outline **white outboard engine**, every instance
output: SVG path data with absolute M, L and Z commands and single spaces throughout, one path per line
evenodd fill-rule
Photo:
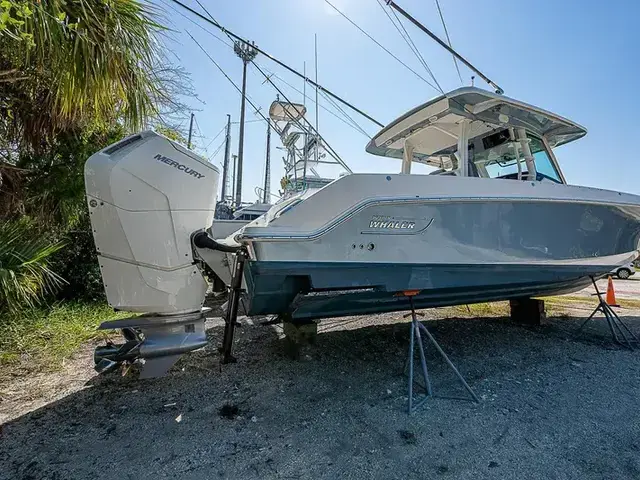
M 211 226 L 214 214 L 219 174 L 218 169 L 194 153 L 154 132 L 146 131 L 127 138 L 91 156 L 85 164 L 85 184 L 93 233 L 108 302 L 114 309 L 143 313 L 140 317 L 102 323 L 101 329 L 122 329 L 127 343 L 120 345 L 107 345 L 96 350 L 96 364 L 99 371 L 113 369 L 124 361 L 145 359 L 141 377 L 152 377 L 164 374 L 182 353 L 206 346 L 203 304 L 207 285 L 199 269 L 194 263 L 191 241 L 192 233 Z

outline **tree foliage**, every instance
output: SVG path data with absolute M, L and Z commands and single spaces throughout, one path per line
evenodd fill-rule
M 155 127 L 155 131 L 173 141 L 182 145 L 187 146 L 188 142 L 183 133 L 179 129 L 175 128 L 165 125 L 159 125 Z
M 158 14 L 151 4 L 133 0 L 0 0 L 0 62 L 0 116 L 5 118 L 5 136 L 26 140 L 37 149 L 56 133 L 74 128 L 89 119 L 107 124 L 120 120 L 128 130 L 141 129 L 148 119 L 158 114 L 162 106 L 173 102 L 167 86 L 179 80 L 168 66 L 158 38 L 164 29 L 157 21 Z
M 84 189 L 84 163 L 89 156 L 131 132 L 154 125 L 169 125 L 186 110 L 180 99 L 193 94 L 188 75 L 168 61 L 162 41 L 167 31 L 161 24 L 161 11 L 145 0 L 0 0 L 0 220 L 2 226 L 0 243 L 10 237 L 14 247 L 0 251 L 0 270 L 1 274 L 0 309 L 19 303 L 34 305 L 39 295 L 46 294 L 61 286 L 59 273 L 68 281 L 62 292 L 66 298 L 75 296 L 95 298 L 102 290 L 88 218 Z M 18 251 L 16 242 L 26 239 L 25 251 Z M 28 228 L 23 225 L 25 216 L 30 219 Z
M 49 267 L 50 256 L 62 248 L 62 243 L 51 243 L 47 238 L 40 235 L 30 222 L 24 220 L 0 223 L 0 309 L 7 309 L 13 311 L 25 306 L 34 307 L 45 294 L 53 292 L 64 283 L 61 277 L 52 271 Z
M 46 152 L 36 153 L 25 153 L 19 159 L 16 165 L 22 173 L 23 204 L 21 208 L 23 212 L 49 226 L 61 227 L 65 230 L 75 228 L 82 216 L 86 214 L 86 205 L 84 183 L 84 163 L 95 152 L 123 138 L 126 134 L 125 128 L 119 123 L 108 127 L 88 126 L 81 131 L 60 133 L 51 142 Z

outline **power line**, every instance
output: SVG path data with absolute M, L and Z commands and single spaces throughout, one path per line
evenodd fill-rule
M 208 148 L 225 130 L 226 128 L 226 122 L 225 124 L 222 128 L 211 140 L 204 149 L 206 152 Z
M 185 31 L 187 34 L 201 50 L 218 69 L 224 76 L 241 95 L 242 93 L 241 88 L 236 85 L 234 81 L 230 78 L 222 68 L 209 54 L 202 46 L 190 33 Z M 264 121 L 269 123 L 270 126 L 281 136 L 282 132 L 272 121 L 270 123 L 247 94 L 246 98 L 250 105 L 253 107 L 257 114 L 261 116 Z
M 265 120 L 261 119 L 255 119 L 253 120 L 245 120 L 245 123 L 249 123 L 262 122 Z M 241 122 L 237 121 L 235 122 L 231 122 L 232 125 L 236 125 L 240 123 Z
M 397 61 L 420 79 L 435 89 L 437 88 L 423 77 L 389 50 L 385 47 L 379 42 L 371 35 L 363 29 L 352 20 L 344 13 L 328 0 L 324 0 L 325 2 L 344 18 L 378 46 Z
M 287 70 L 303 79 L 347 106 L 374 123 L 383 128 L 384 125 L 360 109 L 340 97 L 334 93 L 303 75 L 283 62 L 279 60 L 260 48 L 232 32 L 228 30 L 217 22 L 201 4 L 200 5 L 211 19 L 206 17 L 188 6 L 179 0 L 169 0 L 171 1 L 194 15 L 219 29 L 229 36 L 246 45 L 250 45 L 260 53 Z
M 302 95 L 305 93 L 299 89 L 291 84 L 275 73 L 263 66 L 260 66 L 268 73 L 270 77 L 275 77 L 290 88 Z M 353 126 L 337 115 L 332 111 L 326 107 L 320 104 L 320 108 L 321 108 L 329 113 L 349 126 L 353 128 Z M 253 64 L 259 65 L 254 60 Z
M 372 137 L 351 117 L 334 101 L 329 97 L 324 94 L 321 95 L 347 118 L 351 123 L 345 122 L 357 131 L 361 133 L 371 139 Z
M 335 102 L 331 102 L 337 108 L 348 118 L 350 119 L 352 123 L 350 123 L 342 118 L 334 112 L 322 105 L 319 106 L 321 108 L 365 136 L 370 139 L 371 135 L 367 132 L 339 107 Z M 180 13 L 183 16 L 203 30 L 216 38 L 231 48 L 233 46 L 214 34 L 204 27 Z M 271 70 L 270 75 L 275 76 L 291 88 L 302 94 L 299 89 L 298 89 L 287 82 Z M 211 14 L 202 4 L 199 0 L 195 0 L 202 9 L 203 9 L 213 22 L 218 23 L 216 19 Z M 401 61 L 402 60 L 396 59 L 399 61 L 417 75 L 421 79 L 434 88 L 429 82 Z M 250 123 L 258 121 L 265 121 L 262 119 L 253 120 L 245 121 L 245 123 Z M 233 39 L 226 30 L 223 29 L 231 41 L 233 41 Z M 330 102 L 330 97 L 325 94 L 322 95 Z M 232 124 L 237 124 L 240 122 L 232 122 Z M 374 38 L 371 39 L 377 43 Z M 177 10 L 172 7 L 175 12 Z M 265 70 L 269 71 L 264 66 Z M 389 52 L 392 56 L 394 55 L 390 52 Z M 382 48 L 385 48 L 381 45 Z
M 219 152 L 220 152 L 222 148 L 225 144 L 226 140 L 225 140 L 217 147 L 213 154 L 209 156 L 210 161 L 214 159 Z
M 351 170 L 344 162 L 339 155 L 316 129 L 307 121 L 308 127 L 311 131 L 313 133 L 323 141 L 325 146 L 329 152 L 338 162 L 338 163 L 348 171 L 351 172 Z M 272 81 L 268 75 L 263 72 L 259 66 L 254 63 L 255 66 L 270 84 L 284 97 L 286 101 L 290 104 L 292 103 L 287 97 L 281 89 Z M 302 129 L 304 130 L 304 126 L 302 125 L 298 119 L 292 120 Z
M 435 1 L 439 14 L 449 46 L 453 49 L 448 31 L 444 18 L 440 5 L 439 0 L 435 0 Z M 464 84 L 456 57 L 452 53 L 452 56 L 457 73 L 460 80 L 461 84 Z
M 222 38 L 216 35 L 212 32 L 200 24 L 181 12 L 176 8 L 168 3 L 164 0 L 158 0 L 163 4 L 179 15 L 211 36 L 232 49 L 232 45 Z
M 226 73 L 222 68 L 209 54 L 202 46 L 189 32 L 185 31 L 192 40 L 202 51 L 241 95 L 242 91 Z M 248 96 L 246 96 L 248 102 L 253 107 L 257 114 L 261 116 L 265 122 L 281 136 L 283 132 L 274 122 L 270 122 L 251 100 Z M 324 142 L 325 146 L 334 157 L 347 171 L 351 172 L 351 170 L 341 159 L 335 150 L 325 140 Z M 262 71 L 258 65 L 254 64 L 254 65 L 286 100 L 287 102 L 291 103 L 283 92 L 270 80 L 269 76 Z M 325 139 L 309 125 L 310 130 L 315 133 L 323 140 Z M 293 120 L 299 125 L 299 121 Z
M 318 106 L 351 128 L 367 137 L 369 140 L 372 136 L 368 133 L 354 121 L 351 123 L 340 116 L 330 109 L 325 106 L 321 104 Z M 272 77 L 276 78 L 289 87 L 298 93 L 304 96 L 304 92 L 302 91 L 285 80 L 280 76 L 272 71 L 261 65 L 262 68 Z M 323 98 L 329 99 L 329 97 L 322 92 Z M 255 60 L 253 63 L 256 64 Z
M 214 23 L 220 25 L 219 23 L 199 0 L 195 0 L 198 5 L 209 17 Z M 223 28 L 222 30 L 226 35 L 229 40 L 233 43 L 234 43 L 234 39 L 230 34 L 230 33 Z M 247 44 L 247 41 L 243 43 Z
M 417 75 L 421 78 L 430 86 L 435 90 L 439 90 L 444 96 L 445 93 L 426 62 L 409 34 L 393 9 L 391 10 L 393 13 L 400 27 L 399 27 L 384 7 L 381 0 L 377 0 L 378 4 L 386 16 L 415 55 L 425 68 L 438 87 L 436 87 L 419 75 Z M 327 0 L 323 0 L 332 7 L 358 29 L 378 44 L 375 40 L 357 25 L 336 7 Z M 463 110 L 470 114 L 475 120 L 476 116 L 466 107 L 468 106 L 461 104 L 456 98 L 451 100 L 458 105 Z M 462 80 L 456 59 L 456 55 L 452 54 L 458 70 L 458 75 L 463 84 Z M 445 33 L 447 33 L 447 39 L 449 42 L 449 46 L 451 49 L 451 41 L 448 36 L 448 32 L 446 32 L 446 24 L 445 26 Z M 438 10 L 440 11 L 441 19 L 444 26 L 444 19 L 440 10 L 440 6 L 438 3 Z M 348 124 L 348 123 L 341 118 L 339 119 Z M 383 49 L 387 49 L 380 45 Z

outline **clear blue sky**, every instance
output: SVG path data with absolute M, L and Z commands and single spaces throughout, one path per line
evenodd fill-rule
M 632 141 L 640 136 L 640 95 L 636 86 L 640 76 L 640 2 L 636 0 L 540 0 L 536 2 L 504 1 L 440 0 L 453 46 L 505 90 L 506 95 L 561 114 L 585 126 L 589 132 L 585 138 L 555 151 L 568 182 L 640 194 L 637 151 Z M 409 72 L 320 0 L 261 0 L 201 1 L 219 22 L 239 35 L 255 41 L 261 48 L 301 71 L 306 60 L 308 76 L 313 76 L 314 34 L 318 35 L 319 83 L 355 104 L 384 124 L 439 93 Z M 167 12 L 175 32 L 168 46 L 175 54 L 173 59 L 190 73 L 200 101 L 189 101 L 197 111 L 197 122 L 204 137 L 196 142 L 201 152 L 224 125 L 228 112 L 236 122 L 239 118 L 240 95 L 183 31 L 188 30 L 240 86 L 242 65 L 231 49 L 167 7 L 164 0 L 152 0 Z M 369 155 L 363 151 L 368 139 L 320 109 L 320 131 L 354 171 L 399 172 L 399 161 Z M 423 77 L 429 77 L 375 0 L 330 0 Z M 254 187 L 263 182 L 266 124 L 254 121 L 246 125 L 243 201 L 255 201 Z M 450 55 L 410 24 L 404 24 L 445 91 L 461 86 Z M 444 39 L 444 35 L 434 0 L 398 0 L 399 4 Z M 265 114 L 276 93 L 254 69 L 248 74 L 248 94 Z M 272 134 L 272 191 L 277 190 L 282 172 L 278 138 Z M 260 55 L 256 60 L 300 89 L 304 83 Z M 380 129 L 355 113 L 352 117 L 372 135 Z M 300 94 L 281 84 L 291 101 L 303 101 Z M 206 148 L 210 156 L 223 140 L 222 134 Z M 461 65 L 463 80 L 469 85 L 471 72 Z M 237 124 L 233 130 L 233 152 L 237 152 Z M 223 149 L 211 160 L 220 166 Z M 247 120 L 259 119 L 249 106 Z M 314 115 L 313 104 L 307 103 L 311 120 Z M 184 0 L 195 9 L 200 9 L 195 1 Z M 212 27 L 206 27 L 222 38 L 227 38 Z M 476 85 L 486 87 L 477 79 Z

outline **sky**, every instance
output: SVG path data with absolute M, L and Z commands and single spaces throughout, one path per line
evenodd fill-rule
M 568 183 L 640 194 L 640 182 L 637 175 L 638 157 L 633 140 L 640 137 L 640 95 L 636 86 L 640 77 L 640 3 L 636 0 L 539 0 L 535 2 L 484 0 L 439 0 L 453 47 L 505 90 L 504 94 L 569 118 L 587 128 L 587 137 L 556 149 L 556 155 Z M 314 77 L 314 35 L 318 45 L 318 82 L 384 124 L 440 94 L 373 43 L 323 0 L 250 0 L 214 1 L 200 0 L 220 24 L 244 38 L 255 41 L 259 47 L 299 71 Z M 190 73 L 197 98 L 186 99 L 196 114 L 196 150 L 222 169 L 224 134 L 220 134 L 230 113 L 233 122 L 239 122 L 241 95 L 185 32 L 189 32 L 239 87 L 242 81 L 242 62 L 227 45 L 226 36 L 168 0 L 152 0 L 164 13 L 173 32 L 165 41 L 170 60 Z M 319 132 L 355 172 L 399 173 L 400 161 L 366 154 L 367 137 L 320 108 L 319 113 Z M 431 78 L 375 0 L 330 0 L 334 5 L 427 80 Z M 243 201 L 256 201 L 255 187 L 263 184 L 266 146 L 266 123 L 247 105 L 244 156 Z M 451 55 L 406 21 L 406 29 L 445 92 L 461 86 Z M 444 32 L 434 0 L 396 0 L 400 5 L 444 40 Z M 247 77 L 247 96 L 266 114 L 277 93 L 251 65 Z M 277 192 L 283 172 L 278 136 L 272 135 L 272 192 Z M 304 83 L 260 54 L 255 61 L 302 91 Z M 378 132 L 379 127 L 354 113 L 348 112 L 370 136 Z M 302 94 L 273 78 L 290 100 L 302 103 Z M 307 86 L 308 119 L 315 121 L 312 87 Z M 238 123 L 233 124 L 231 153 L 238 153 Z M 463 85 L 470 85 L 472 72 L 460 64 Z M 196 10 L 201 10 L 195 0 L 182 0 Z M 476 77 L 475 86 L 490 88 Z M 335 111 L 329 103 L 321 98 L 320 104 Z

